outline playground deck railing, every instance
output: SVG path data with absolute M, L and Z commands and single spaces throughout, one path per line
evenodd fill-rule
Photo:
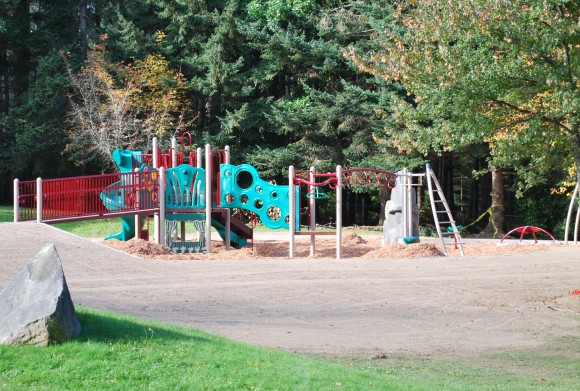
M 34 220 L 51 223 L 135 214 L 156 212 L 159 208 L 158 197 L 159 187 L 156 178 L 156 172 L 135 172 L 133 173 L 119 173 L 100 175 L 19 182 L 17 187 L 18 191 L 17 200 L 17 210 L 18 221 L 30 221 Z M 38 217 L 39 193 L 41 197 L 41 213 Z

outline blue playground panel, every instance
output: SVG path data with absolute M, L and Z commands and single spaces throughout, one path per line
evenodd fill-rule
M 205 225 L 205 215 L 200 213 L 185 213 L 181 214 L 168 214 L 166 217 L 167 224 L 166 237 L 166 246 L 172 251 L 176 253 L 205 253 L 207 250 L 204 231 Z M 174 241 L 173 239 L 173 235 L 177 228 L 177 221 L 193 221 L 195 227 L 198 232 L 199 236 L 197 241 L 180 241 L 182 240 Z
M 122 209 L 125 203 L 124 184 L 119 181 L 109 186 L 107 190 L 103 191 L 100 195 L 101 200 L 106 208 L 112 211 Z M 114 161 L 119 168 L 121 173 L 133 172 L 133 162 L 137 161 L 140 166 L 142 151 L 115 150 L 112 155 Z M 135 236 L 135 218 L 132 216 L 121 216 L 122 224 L 122 228 L 120 233 L 108 235 L 104 240 L 115 239 L 122 241 L 127 241 Z
M 170 168 L 166 170 L 165 204 L 166 209 L 192 209 L 205 208 L 205 169 L 191 166 L 187 164 L 184 164 L 174 168 Z
M 166 220 L 171 221 L 201 221 L 205 222 L 205 213 L 176 213 L 172 214 L 166 214 Z M 247 239 L 241 238 L 234 232 L 230 230 L 230 244 L 235 248 L 239 249 L 247 245 Z M 224 225 L 217 220 L 212 218 L 211 223 L 212 227 L 216 229 L 223 241 L 226 237 L 226 229 Z M 182 243 L 189 243 L 187 242 L 171 242 L 176 244 L 175 246 L 185 245 Z M 167 241 L 169 247 L 173 250 L 172 245 L 169 245 L 169 241 Z
M 119 168 L 121 173 L 132 172 L 134 166 L 133 162 L 136 162 L 135 166 L 141 167 L 142 163 L 142 157 L 143 151 L 122 150 L 118 149 L 112 152 L 112 156 L 114 161 Z
M 220 202 L 222 207 L 231 208 L 240 208 L 248 210 L 257 214 L 264 225 L 272 229 L 284 228 L 289 229 L 289 186 L 275 185 L 261 179 L 256 169 L 248 163 L 236 166 L 229 164 L 222 164 L 220 168 L 220 175 L 221 187 Z M 296 187 L 296 231 L 300 226 L 299 188 Z
M 173 168 L 167 169 L 166 184 L 166 209 L 180 210 L 205 209 L 205 169 L 193 167 L 186 164 Z M 187 221 L 205 220 L 205 213 L 178 213 L 176 214 L 166 214 L 166 220 Z M 239 238 L 236 233 L 230 231 L 230 243 L 236 248 L 241 248 L 247 244 L 247 239 Z M 211 220 L 212 225 L 224 240 L 226 236 L 226 231 L 225 226 L 215 219 Z

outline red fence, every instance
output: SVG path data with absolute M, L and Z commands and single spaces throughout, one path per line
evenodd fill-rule
M 346 169 L 342 170 L 342 186 L 367 185 L 377 185 L 381 187 L 387 187 L 391 189 L 395 187 L 397 175 L 393 173 L 383 170 L 368 168 L 355 168 L 351 169 Z M 338 182 L 336 176 L 336 172 L 324 173 L 314 173 L 314 182 L 309 181 L 309 170 L 297 170 L 295 174 L 295 183 L 319 187 L 328 185 L 331 189 L 335 189 Z
M 56 222 L 78 220 L 101 217 L 144 213 L 156 211 L 159 207 L 158 198 L 159 187 L 156 170 L 149 172 L 124 173 L 42 180 L 42 221 L 51 222 Z M 18 200 L 19 214 L 19 221 L 37 220 L 37 181 L 25 181 L 18 184 L 19 194 Z
M 139 159 L 140 157 L 141 162 L 151 167 L 160 167 L 169 168 L 173 166 L 172 161 L 172 149 L 170 149 L 168 153 L 162 153 L 160 149 L 158 151 L 156 164 L 154 164 L 153 157 L 152 153 L 136 155 Z M 184 163 L 184 156 L 183 152 L 177 152 L 176 155 L 177 160 L 175 163 L 175 167 Z M 134 169 L 140 167 L 133 167 Z M 195 162 L 193 165 L 195 166 Z

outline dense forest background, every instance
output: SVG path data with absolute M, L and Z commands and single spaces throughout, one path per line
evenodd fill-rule
M 231 146 L 233 163 L 253 163 L 263 176 L 284 183 L 289 164 L 303 170 L 314 165 L 320 173 L 336 166 L 380 168 L 395 172 L 405 167 L 420 172 L 431 161 L 459 223 L 465 226 L 484 216 L 469 229 L 492 234 L 522 225 L 538 225 L 562 237 L 568 194 L 578 177 L 580 136 L 578 125 L 580 56 L 579 5 L 576 1 L 474 2 L 401 1 L 229 0 L 202 1 L 138 0 L 0 0 L 0 203 L 11 204 L 12 178 L 27 179 L 82 175 L 112 171 L 110 153 L 116 148 L 148 150 L 151 137 L 156 135 L 166 147 L 171 137 L 189 131 L 197 145 Z M 378 225 L 387 193 L 379 189 L 353 188 L 346 193 L 345 224 Z M 428 211 L 422 211 L 422 225 L 430 222 Z M 331 219 L 322 206 L 320 220 Z

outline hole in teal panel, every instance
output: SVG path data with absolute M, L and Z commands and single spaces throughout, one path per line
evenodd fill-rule
M 273 221 L 277 221 L 280 219 L 281 215 L 281 209 L 276 206 L 270 206 L 267 210 L 267 215 L 269 219 Z
M 258 185 L 255 190 L 256 190 L 260 195 L 263 191 L 262 187 Z
M 225 176 L 229 178 L 230 176 L 231 178 L 231 172 L 230 170 L 226 170 L 225 172 Z
M 225 197 L 226 202 L 229 204 L 231 204 L 233 201 L 233 195 L 231 194 L 226 194 Z
M 288 214 L 285 218 L 285 222 L 288 224 L 289 224 L 289 220 L 290 222 Z
M 252 187 L 253 181 L 253 177 L 251 173 L 249 171 L 243 170 L 238 173 L 236 177 L 236 182 L 237 186 L 243 189 L 248 189 Z
M 240 202 L 245 205 L 248 204 L 249 199 L 247 195 L 246 194 L 242 194 L 240 197 Z
M 272 198 L 277 199 L 278 195 L 279 194 L 275 191 L 271 191 L 273 192 L 271 194 Z
M 263 206 L 263 201 L 259 199 L 256 199 L 254 202 L 254 207 L 257 209 L 261 209 Z

